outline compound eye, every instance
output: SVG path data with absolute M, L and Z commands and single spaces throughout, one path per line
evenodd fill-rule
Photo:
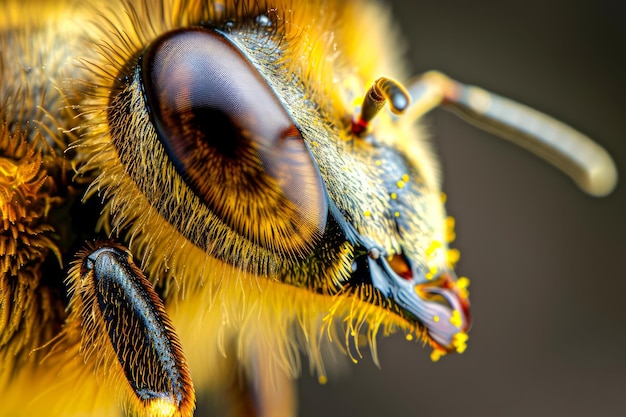
M 297 127 L 268 83 L 244 55 L 226 38 L 217 32 L 205 28 L 168 33 L 155 41 L 144 54 L 140 70 L 144 91 L 152 122 L 165 152 L 185 182 L 203 202 L 224 222 L 238 233 L 260 245 L 279 251 L 303 254 L 325 229 L 327 210 L 326 195 L 318 169 Z

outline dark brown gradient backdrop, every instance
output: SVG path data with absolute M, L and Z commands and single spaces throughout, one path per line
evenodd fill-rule
M 569 179 L 539 159 L 510 144 L 477 130 L 444 111 L 435 111 L 428 119 L 443 166 L 449 211 L 457 220 L 457 246 L 462 255 L 458 271 L 472 279 L 471 294 L 474 322 L 468 349 L 464 355 L 447 357 L 435 365 L 429 361 L 428 351 L 399 337 L 379 340 L 381 370 L 367 357 L 324 386 L 307 376 L 300 382 L 301 417 L 446 416 L 626 416 L 626 282 L 623 263 L 626 259 L 626 181 L 607 199 L 594 199 L 583 194 Z M 389 1 L 389 5 L 408 41 L 407 56 L 415 73 L 437 68 L 461 80 L 516 99 L 551 114 L 594 137 L 612 153 L 626 180 L 626 5 L 622 0 L 485 1 L 480 4 L 463 0 Z

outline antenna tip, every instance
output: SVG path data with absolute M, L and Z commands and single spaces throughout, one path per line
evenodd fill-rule
M 618 180 L 618 176 L 617 169 L 613 160 L 608 153 L 603 152 L 595 165 L 589 170 L 585 176 L 576 181 L 580 188 L 591 196 L 598 197 L 604 197 L 610 194 L 616 187 Z

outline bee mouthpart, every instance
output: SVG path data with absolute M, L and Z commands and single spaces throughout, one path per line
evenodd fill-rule
M 411 268 L 413 273 L 409 276 L 405 274 L 399 275 L 384 257 L 368 257 L 368 266 L 371 276 L 372 284 L 386 297 L 394 302 L 403 310 L 418 321 L 426 330 L 429 343 L 435 350 L 431 359 L 436 360 L 445 353 L 452 352 L 462 353 L 466 349 L 467 333 L 471 322 L 467 289 L 469 282 L 468 278 L 457 278 L 453 270 L 443 270 L 438 276 L 433 277 L 415 267 Z

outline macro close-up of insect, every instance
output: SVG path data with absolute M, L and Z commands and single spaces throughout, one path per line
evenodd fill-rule
M 243 416 L 500 415 L 617 415 L 626 362 L 620 352 L 626 320 L 620 304 L 624 286 L 619 266 L 624 230 L 619 219 L 625 206 L 617 175 L 621 165 L 625 84 L 617 58 L 626 50 L 626 33 L 621 30 L 620 7 L 607 0 L 592 10 L 554 5 L 534 12 L 492 7 L 451 6 L 358 0 L 163 0 L 7 1 L 0 2 L 0 315 L 0 416 Z M 563 34 L 542 37 L 542 27 Z

